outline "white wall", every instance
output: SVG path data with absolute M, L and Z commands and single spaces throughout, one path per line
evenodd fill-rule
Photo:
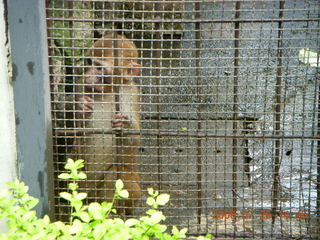
M 16 168 L 16 149 L 15 126 L 14 106 L 13 97 L 13 90 L 10 77 L 8 71 L 8 44 L 6 45 L 8 34 L 5 27 L 4 6 L 3 1 L 0 1 L 0 69 L 0 192 L 3 188 L 5 183 L 14 179 L 17 173 Z M 3 220 L 0 224 L 0 232 L 5 231 L 5 226 Z

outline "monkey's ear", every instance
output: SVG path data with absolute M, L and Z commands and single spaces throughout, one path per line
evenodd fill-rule
M 132 61 L 128 66 L 128 68 L 126 70 L 126 75 L 128 75 L 124 78 L 129 81 L 133 79 L 133 77 L 138 76 L 140 72 L 142 65 L 141 65 L 137 63 Z

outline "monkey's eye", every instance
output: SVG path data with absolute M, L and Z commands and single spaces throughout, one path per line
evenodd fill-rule
M 92 65 L 92 59 L 90 58 L 85 58 L 84 61 L 85 66 L 89 66 Z

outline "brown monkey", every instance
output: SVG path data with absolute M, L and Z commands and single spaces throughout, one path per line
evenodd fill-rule
M 117 35 L 116 39 L 110 34 L 95 42 L 92 49 L 88 51 L 87 57 L 89 65 L 84 73 L 83 83 L 77 86 L 76 92 L 79 96 L 77 99 L 78 113 L 76 114 L 79 127 L 89 130 L 100 129 L 107 130 L 116 129 L 120 130 L 123 129 L 140 130 L 140 118 L 139 89 L 132 79 L 140 73 L 141 65 L 137 63 L 138 56 L 138 52 L 134 43 L 121 35 Z M 87 180 L 80 183 L 80 188 L 84 188 L 88 194 L 88 198 L 94 201 L 111 201 L 114 193 L 114 183 L 117 178 L 124 180 L 124 186 L 129 192 L 129 200 L 125 201 L 126 209 L 125 214 L 132 214 L 132 208 L 141 196 L 140 177 L 136 168 L 136 161 L 139 151 L 140 139 L 138 135 L 128 135 L 122 134 L 121 141 L 121 146 L 116 146 L 117 143 L 115 134 L 95 134 L 86 134 L 80 141 L 76 142 L 75 153 L 85 161 Z M 116 42 L 118 57 L 117 66 L 115 66 L 114 50 L 115 40 Z M 116 98 L 115 94 L 119 94 L 119 103 L 115 102 Z M 115 157 L 117 153 L 121 153 L 119 157 Z M 116 104 L 119 108 L 116 113 Z M 122 163 L 120 168 L 119 159 Z M 118 168 L 116 163 L 118 159 Z M 117 170 L 121 171 L 117 174 Z

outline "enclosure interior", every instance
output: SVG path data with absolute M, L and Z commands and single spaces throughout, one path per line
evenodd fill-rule
M 211 233 L 217 236 L 248 237 L 284 236 L 288 237 L 320 237 L 319 226 L 320 191 L 319 166 L 319 56 L 320 4 L 318 0 L 262 1 L 199 1 L 195 0 L 185 1 L 68 1 L 50 0 L 47 6 L 48 44 L 51 81 L 55 176 L 62 172 L 66 158 L 82 158 L 91 173 L 87 191 L 98 192 L 108 190 L 103 181 L 112 181 L 123 173 L 125 164 L 136 166 L 143 197 L 133 207 L 133 216 L 141 216 L 146 209 L 147 188 L 151 188 L 170 194 L 170 203 L 163 208 L 167 224 L 188 228 L 190 234 Z M 99 112 L 101 119 L 92 119 L 85 114 L 98 108 L 96 101 L 89 102 L 89 109 L 78 108 L 79 104 L 86 104 L 76 99 L 83 97 L 87 83 L 88 73 L 94 59 L 90 56 L 94 42 L 106 37 L 110 38 L 113 63 L 121 70 L 121 45 L 114 40 L 116 34 L 124 35 L 137 46 L 141 71 L 133 80 L 138 88 L 137 99 L 123 100 L 120 92 L 123 84 L 107 83 L 114 88 L 112 101 L 102 100 Z M 115 131 L 111 129 L 113 118 L 103 119 L 104 114 L 113 116 L 129 104 L 138 104 L 141 115 L 139 120 L 140 128 Z M 57 218 L 63 219 L 69 213 L 64 210 L 66 203 L 59 200 L 58 192 L 65 191 L 66 186 L 62 180 L 55 179 L 55 211 Z M 122 142 L 140 138 L 139 150 L 133 152 L 136 162 L 124 162 L 126 148 Z M 114 166 L 113 177 L 103 179 L 97 176 L 107 171 L 103 161 L 108 158 Z M 104 139 L 112 139 L 112 152 L 103 151 Z M 97 77 L 103 78 L 104 74 L 101 70 Z M 112 79 L 121 78 L 114 73 Z

